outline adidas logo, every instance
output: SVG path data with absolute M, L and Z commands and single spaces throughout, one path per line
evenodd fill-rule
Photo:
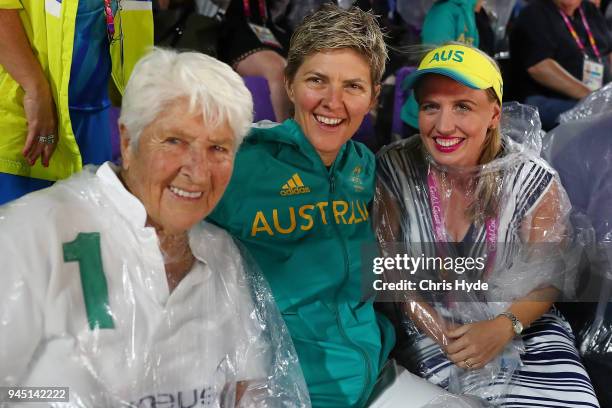
M 280 196 L 286 196 L 309 193 L 311 191 L 310 188 L 305 186 L 300 177 L 296 172 L 282 187 L 280 191 Z

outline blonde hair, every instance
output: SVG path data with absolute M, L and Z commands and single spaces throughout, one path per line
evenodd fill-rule
M 466 210 L 467 217 L 478 225 L 483 224 L 487 218 L 496 217 L 499 205 L 499 195 L 497 190 L 499 173 L 498 171 L 490 171 L 485 174 L 479 176 L 476 188 L 474 201 L 470 204 Z M 500 155 L 502 147 L 501 133 L 498 126 L 488 130 L 478 164 L 481 165 L 486 165 Z M 501 104 L 497 97 L 493 88 L 488 88 L 486 92 L 491 102 L 495 102 L 499 104 L 501 111 Z
M 306 17 L 293 34 L 291 38 L 285 73 L 286 81 L 290 84 L 307 56 L 326 50 L 334 50 L 347 48 L 354 50 L 363 56 L 370 63 L 372 86 L 380 84 L 385 68 L 385 64 L 388 56 L 383 34 L 374 14 L 355 7 L 345 10 L 333 4 L 325 4 L 320 9 Z

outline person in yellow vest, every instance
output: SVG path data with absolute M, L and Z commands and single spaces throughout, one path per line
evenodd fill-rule
M 134 65 L 153 43 L 153 27 L 150 0 L 0 0 L 0 204 L 69 176 L 88 163 L 99 164 L 111 158 L 110 129 L 110 88 L 122 93 Z

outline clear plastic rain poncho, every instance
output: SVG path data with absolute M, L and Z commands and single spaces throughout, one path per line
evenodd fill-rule
M 396 0 L 396 7 L 398 12 L 406 23 L 410 26 L 417 29 L 421 29 L 427 13 L 431 7 L 437 0 Z M 505 29 L 511 15 L 516 0 L 485 0 L 483 5 L 487 11 L 491 14 L 493 29 L 498 40 L 504 39 L 505 33 Z
M 595 232 L 595 245 L 584 268 L 588 270 L 587 279 L 583 279 L 584 292 L 580 294 L 579 299 L 588 302 L 598 302 L 596 306 L 592 303 L 586 308 L 593 311 L 594 316 L 584 316 L 587 323 L 577 337 L 578 347 L 600 396 L 602 407 L 612 403 L 612 391 L 609 386 L 609 380 L 612 369 L 612 136 L 612 84 L 608 84 L 583 100 L 573 109 L 561 115 L 561 124 L 547 134 L 544 140 L 543 156 L 556 168 L 567 191 L 575 212 L 579 213 L 584 223 L 592 224 Z
M 516 0 L 485 0 L 483 6 L 488 11 L 491 16 L 492 24 L 492 28 L 495 34 L 496 40 L 499 42 L 503 40 L 506 36 L 506 29 L 514 8 L 516 4 Z
M 378 181 L 374 210 L 375 229 L 384 263 L 378 262 L 386 282 L 396 284 L 378 293 L 378 300 L 397 302 L 406 314 L 405 330 L 415 343 L 406 352 L 412 364 L 411 370 L 454 393 L 479 399 L 484 404 L 492 403 L 503 394 L 510 393 L 510 376 L 521 363 L 520 356 L 524 347 L 520 337 L 510 342 L 504 351 L 482 368 L 468 371 L 455 365 L 438 373 L 428 369 L 427 354 L 437 345 L 449 345 L 448 330 L 455 326 L 494 318 L 517 300 L 529 296 L 534 300 L 552 301 L 560 292 L 567 296 L 573 295 L 576 268 L 581 248 L 569 224 L 570 204 L 555 171 L 539 157 L 541 133 L 539 117 L 534 109 L 514 103 L 504 107 L 502 129 L 502 153 L 488 164 L 472 168 L 450 168 L 436 164 L 423 146 L 418 136 L 392 144 L 380 152 L 377 163 Z
M 577 103 L 575 107 L 559 116 L 559 122 L 561 124 L 573 121 L 579 121 L 589 119 L 598 114 L 612 111 L 612 82 L 607 84 L 600 89 L 592 93 Z
M 66 407 L 310 407 L 307 390 L 291 340 L 265 281 L 252 262 L 246 260 L 227 233 L 205 222 L 194 226 L 189 232 L 189 245 L 195 258 L 194 265 L 173 290 L 169 291 L 162 252 L 155 229 L 145 226 L 147 215 L 141 202 L 125 189 L 109 165 L 105 164 L 98 169 L 87 167 L 80 173 L 45 190 L 31 194 L 0 208 L 0 260 L 2 275 L 0 290 L 0 387 L 67 387 L 65 392 L 51 394 L 66 402 L 51 405 Z M 1 402 L 16 394 L 4 388 L 0 401 L 0 406 L 13 406 Z M 50 401 L 39 392 L 43 406 L 49 406 Z
M 396 7 L 398 12 L 404 21 L 411 27 L 419 30 L 421 29 L 426 15 L 429 10 L 436 0 L 396 0 Z

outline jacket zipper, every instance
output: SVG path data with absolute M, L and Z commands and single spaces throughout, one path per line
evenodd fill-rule
M 365 386 L 356 404 L 357 407 L 362 407 L 370 396 L 366 393 L 370 386 L 370 378 L 371 364 L 370 359 L 366 351 L 360 346 L 356 344 L 347 336 L 341 321 L 338 306 L 338 299 L 339 291 L 335 294 L 334 309 L 338 328 L 343 339 L 361 354 L 364 362 L 365 374 Z M 332 225 L 341 246 L 344 260 L 344 277 L 341 286 L 341 289 L 349 278 L 348 253 L 345 242 L 335 221 L 335 216 Z M 329 205 L 332 209 L 332 217 L 333 215 L 333 197 L 335 193 L 335 178 L 333 173 L 335 165 L 330 169 L 329 184 L 330 182 Z

